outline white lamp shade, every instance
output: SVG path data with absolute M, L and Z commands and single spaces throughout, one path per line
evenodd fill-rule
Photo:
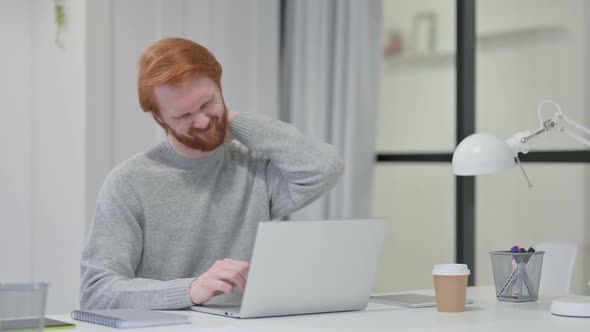
M 478 133 L 469 136 L 462 141 L 457 147 L 453 155 L 452 162 L 453 170 L 454 174 L 463 176 L 489 174 L 511 169 L 515 164 L 513 152 L 507 142 L 491 134 L 483 133 Z

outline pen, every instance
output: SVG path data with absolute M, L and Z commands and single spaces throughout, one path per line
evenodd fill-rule
M 530 257 L 521 257 L 518 255 L 512 255 L 512 264 L 513 270 L 511 274 L 506 281 L 498 293 L 498 297 L 508 297 L 517 298 L 521 293 L 522 285 L 523 283 L 529 295 L 533 294 L 531 290 L 530 281 L 527 274 L 526 269 L 526 264 Z M 520 253 L 527 252 L 523 247 L 522 249 L 518 246 L 513 246 L 510 251 L 512 253 Z M 512 295 L 508 296 L 504 293 L 509 289 L 513 290 L 512 291 Z M 529 248 L 528 252 L 534 252 L 534 248 Z

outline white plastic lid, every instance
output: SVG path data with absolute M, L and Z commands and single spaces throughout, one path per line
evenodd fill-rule
M 470 275 L 470 271 L 467 266 L 466 264 L 435 264 L 432 271 L 432 275 Z
M 555 315 L 574 317 L 590 317 L 590 296 L 582 296 L 577 295 L 559 298 L 553 300 L 550 309 L 551 313 Z

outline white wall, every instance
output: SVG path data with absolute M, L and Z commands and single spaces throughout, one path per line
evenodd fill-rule
M 55 46 L 55 24 L 53 2 L 45 1 L 34 1 L 33 32 L 33 106 L 33 214 L 33 279 L 50 281 L 48 307 L 50 312 L 74 306 L 78 303 L 78 288 L 79 272 L 78 260 L 83 241 L 82 236 L 85 225 L 85 162 L 84 150 L 85 118 L 84 105 L 85 95 L 84 44 L 85 22 L 85 2 L 71 1 L 66 4 L 68 14 L 67 29 L 64 39 L 65 48 L 61 49 Z
M 85 199 L 86 211 L 85 221 L 87 225 L 92 218 L 99 190 L 104 178 L 113 166 L 113 152 L 114 140 L 112 136 L 113 117 L 113 108 L 112 97 L 114 89 L 113 83 L 113 58 L 111 54 L 111 41 L 113 33 L 112 18 L 112 6 L 111 1 L 90 0 L 86 2 L 86 37 L 85 41 L 86 81 L 86 98 L 85 102 L 86 116 L 85 150 L 86 160 L 86 195 Z
M 54 44 L 55 24 L 53 2 L 42 0 L 3 0 L 0 4 L 0 37 L 5 51 L 0 56 L 0 88 L 3 92 L 0 104 L 4 117 L 0 124 L 0 148 L 3 152 L 0 177 L 0 281 L 46 280 L 50 282 L 47 313 L 66 313 L 78 307 L 79 279 L 79 258 L 87 225 L 93 213 L 97 193 L 105 176 L 114 165 L 155 143 L 161 132 L 149 117 L 140 110 L 136 92 L 137 62 L 141 53 L 147 46 L 161 37 L 172 36 L 190 37 L 210 47 L 224 66 L 224 91 L 228 107 L 234 110 L 249 111 L 276 117 L 277 105 L 279 8 L 277 0 L 263 0 L 244 2 L 203 0 L 199 1 L 125 0 L 65 0 L 67 25 L 64 35 L 65 49 L 60 49 Z
M 6 153 L 2 158 L 1 187 L 0 191 L 2 218 L 0 253 L 2 260 L 0 280 L 43 280 L 50 281 L 49 308 L 63 308 L 77 303 L 78 289 L 72 286 L 78 283 L 78 254 L 82 245 L 85 206 L 84 167 L 84 69 L 83 64 L 84 2 L 68 3 L 68 33 L 65 37 L 66 49 L 57 48 L 54 43 L 55 33 L 53 1 L 17 1 L 2 1 L 0 15 L 0 33 L 4 44 L 1 65 L 3 74 L 0 80 L 3 93 L 2 103 L 3 115 L 0 144 Z
M 0 280 L 19 280 L 32 278 L 32 264 L 30 260 L 32 248 L 32 207 L 33 141 L 33 115 L 32 108 L 33 100 L 32 79 L 33 45 L 33 29 L 32 2 L 13 0 L 2 2 L 2 10 L 0 10 L 0 39 L 3 43 L 2 49 L 11 51 L 3 53 L 0 63 L 0 89 L 1 93 L 0 104 L 3 119 L 0 123 L 0 144 L 2 152 L 0 163 L 0 272 Z

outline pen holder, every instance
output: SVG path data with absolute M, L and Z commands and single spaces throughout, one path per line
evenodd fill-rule
M 536 301 L 538 296 L 541 272 L 544 252 L 531 252 L 513 253 L 509 251 L 490 251 L 496 292 L 496 296 L 499 301 L 520 302 L 525 302 Z
M 42 331 L 44 326 L 44 319 L 47 291 L 48 284 L 39 282 L 25 283 L 0 283 L 0 331 L 25 331 L 29 332 L 36 331 Z

